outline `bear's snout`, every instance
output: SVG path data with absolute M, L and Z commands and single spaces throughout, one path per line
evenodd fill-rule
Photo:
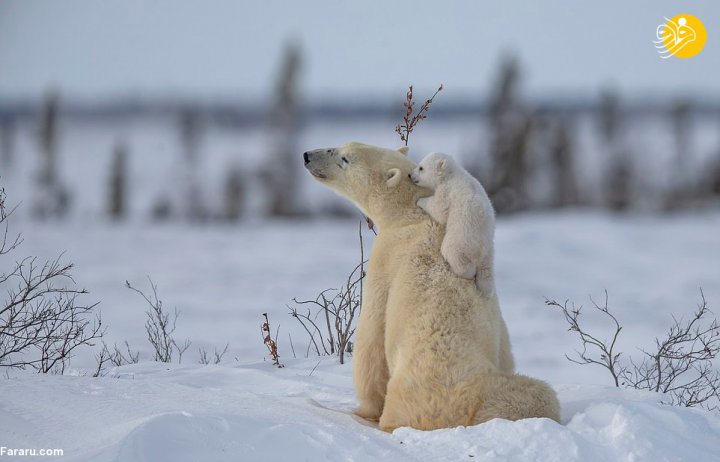
M 304 166 L 311 174 L 317 178 L 327 178 L 328 168 L 332 168 L 332 159 L 336 154 L 334 148 L 325 148 L 321 149 L 310 150 L 303 153 Z
M 318 149 L 307 151 L 303 153 L 304 164 L 307 166 L 310 162 L 316 161 L 321 162 L 335 155 L 335 148 L 321 148 L 323 149 Z

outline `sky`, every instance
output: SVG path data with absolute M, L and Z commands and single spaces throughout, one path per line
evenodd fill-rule
M 336 98 L 359 100 L 402 94 L 408 83 L 429 94 L 440 82 L 445 86 L 444 98 L 482 98 L 492 86 L 501 57 L 512 52 L 522 64 L 522 87 L 527 96 L 538 98 L 595 97 L 602 88 L 614 88 L 626 97 L 663 98 L 681 94 L 720 101 L 720 0 L 499 1 L 357 1 L 319 0 L 287 1 L 71 0 L 62 1 L 4 0 L 0 2 L 0 100 L 40 97 L 50 85 L 69 97 L 96 100 L 130 97 L 164 97 L 178 95 L 191 98 L 264 100 L 271 94 L 285 44 L 298 43 L 303 50 L 302 89 L 306 99 L 317 100 Z M 708 32 L 708 42 L 701 54 L 689 59 L 660 60 L 653 46 L 657 24 L 680 13 L 690 13 L 702 19 Z

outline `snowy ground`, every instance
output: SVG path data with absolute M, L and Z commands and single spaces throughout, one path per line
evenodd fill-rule
M 310 298 L 326 287 L 337 287 L 357 261 L 357 221 L 277 222 L 221 227 L 154 226 L 138 221 L 122 226 L 85 220 L 41 225 L 19 218 L 13 225 L 26 236 L 21 253 L 51 257 L 66 249 L 66 258 L 75 262 L 75 279 L 90 290 L 89 300 L 100 300 L 110 342 L 127 340 L 141 352 L 142 363 L 113 370 L 108 377 L 44 376 L 21 372 L 0 380 L 0 446 L 11 448 L 64 448 L 64 460 L 205 460 L 556 460 L 601 461 L 716 460 L 720 439 L 720 418 L 704 412 L 659 405 L 657 395 L 612 389 L 603 371 L 568 363 L 562 355 L 577 346 L 558 313 L 544 306 L 544 297 L 587 304 L 589 294 L 600 302 L 607 288 L 611 307 L 625 325 L 620 347 L 633 354 L 663 332 L 672 314 L 688 315 L 699 300 L 701 286 L 712 309 L 720 305 L 720 216 L 716 211 L 693 215 L 626 217 L 579 211 L 503 218 L 499 223 L 496 239 L 498 287 L 503 313 L 509 326 L 519 371 L 547 380 L 558 390 L 563 408 L 562 426 L 546 420 L 494 421 L 476 427 L 420 432 L 404 428 L 387 435 L 349 415 L 354 403 L 349 365 L 339 365 L 331 358 L 304 358 L 307 342 L 284 307 L 293 297 Z M 144 337 L 144 307 L 140 298 L 124 287 L 125 279 L 144 289 L 146 275 L 153 277 L 167 306 L 181 309 L 177 334 L 194 342 L 181 365 L 154 364 Z M 280 325 L 279 345 L 285 369 L 276 369 L 262 359 L 265 353 L 260 337 L 261 312 L 268 312 L 273 326 Z M 197 347 L 222 346 L 229 341 L 230 351 L 220 366 L 197 365 Z M 81 374 L 94 364 L 89 349 L 74 358 L 71 372 Z M 298 358 L 293 360 L 287 335 L 292 334 Z M 597 329 L 604 328 L 599 319 L 587 320 Z
M 4 381 L 0 415 L 0 429 L 4 445 L 15 448 L 64 448 L 64 460 L 121 461 L 310 461 L 458 461 L 462 460 L 511 461 L 713 461 L 720 441 L 720 419 L 702 411 L 657 405 L 653 394 L 596 387 L 564 385 L 556 386 L 563 406 L 562 424 L 545 419 L 532 419 L 516 422 L 495 420 L 479 426 L 423 432 L 402 427 L 389 435 L 350 415 L 353 403 L 349 368 L 326 358 L 314 371 L 316 359 L 291 360 L 285 369 L 275 369 L 264 363 L 217 366 L 142 364 L 118 368 L 111 377 L 24 376 Z

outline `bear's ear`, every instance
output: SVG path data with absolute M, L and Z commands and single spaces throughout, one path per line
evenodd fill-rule
M 446 159 L 439 159 L 436 164 L 436 168 L 438 172 L 443 172 L 446 166 Z
M 408 146 L 403 146 L 397 149 L 397 151 L 398 151 L 404 155 L 408 156 L 409 148 Z
M 386 185 L 391 188 L 398 185 L 402 178 L 402 171 L 398 168 L 390 168 L 386 173 Z

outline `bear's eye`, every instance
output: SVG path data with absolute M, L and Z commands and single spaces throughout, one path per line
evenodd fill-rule
M 419 171 L 423 171 L 423 167 L 419 167 Z
M 343 156 L 341 159 L 343 162 L 347 164 L 348 162 L 349 164 L 349 159 L 348 161 L 347 157 Z

